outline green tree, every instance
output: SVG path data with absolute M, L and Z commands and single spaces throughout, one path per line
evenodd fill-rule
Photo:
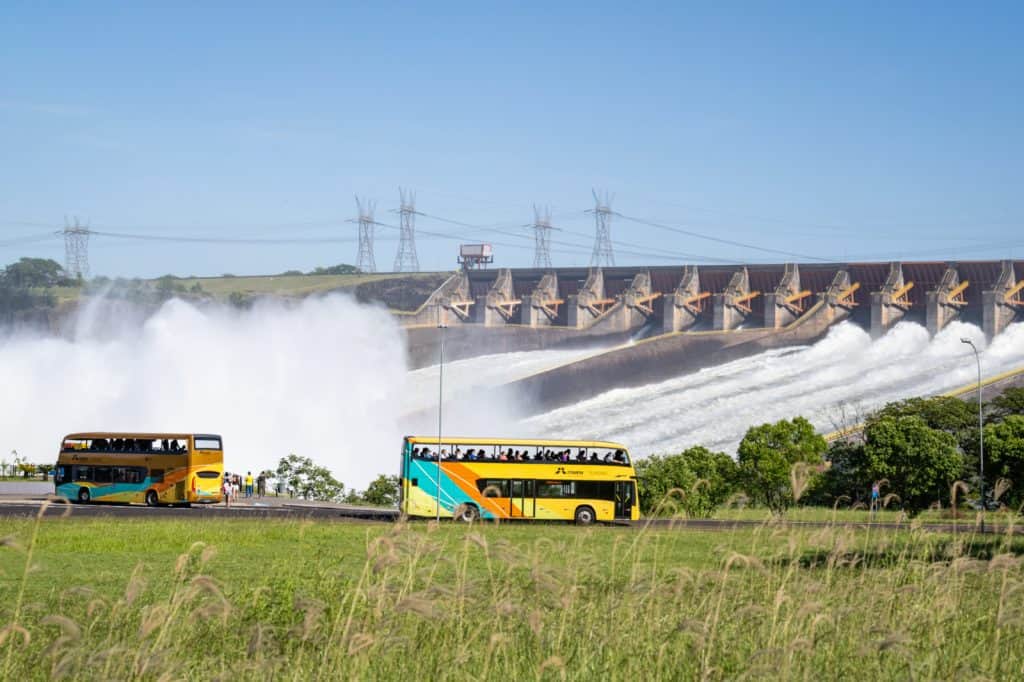
M 805 418 L 798 417 L 793 420 L 781 420 L 773 424 L 766 424 L 749 428 L 738 449 L 738 473 L 744 487 L 751 497 L 761 501 L 776 514 L 792 504 L 802 491 L 793 489 L 791 474 L 799 463 L 813 466 L 822 464 L 822 456 L 828 447 L 825 440 Z M 801 481 L 803 485 L 812 481 Z
M 315 275 L 334 275 L 357 274 L 361 271 L 355 266 L 348 264 L 341 264 L 327 267 L 318 267 L 308 274 Z
M 369 485 L 366 490 L 361 495 L 361 501 L 367 504 L 382 506 L 395 506 L 398 500 L 399 486 L 399 478 L 395 476 L 380 475 L 373 481 Z
M 863 444 L 855 441 L 837 440 L 829 445 L 825 458 L 827 467 L 808 492 L 807 501 L 812 504 L 832 505 L 840 498 L 845 496 L 852 502 L 868 498 L 872 482 L 866 468 L 866 458 Z
M 992 483 L 996 477 L 1007 478 L 1013 485 L 1003 499 L 1015 506 L 1024 500 L 1024 415 L 1011 414 L 999 423 L 986 425 L 984 432 L 986 456 L 990 463 L 990 474 L 985 477 Z
M 988 404 L 993 417 L 1000 419 L 1010 415 L 1024 415 L 1024 387 L 1013 387 L 1006 390 L 1000 395 L 995 398 Z
M 724 453 L 711 451 L 697 445 L 675 455 L 655 456 L 636 462 L 640 506 L 643 513 L 650 513 L 659 508 L 669 491 L 680 488 L 684 494 L 676 501 L 689 517 L 706 518 L 732 495 L 735 490 L 737 475 L 736 464 L 730 456 Z
M 870 422 L 865 431 L 865 452 L 868 474 L 874 480 L 887 479 L 891 490 L 899 496 L 904 510 L 913 515 L 934 503 L 947 501 L 950 485 L 959 478 L 964 469 L 965 457 L 958 449 L 956 438 L 948 432 L 931 428 L 921 416 L 909 415 L 884 418 Z
M 3 273 L 3 278 L 6 285 L 15 288 L 43 288 L 57 286 L 64 284 L 70 284 L 61 266 L 55 261 L 48 259 L 22 257 L 15 263 L 6 266 Z
M 285 481 L 292 492 L 307 500 L 326 501 L 340 501 L 344 495 L 344 485 L 335 479 L 330 471 L 325 467 L 315 464 L 312 459 L 292 453 L 280 460 L 275 474 L 278 479 Z

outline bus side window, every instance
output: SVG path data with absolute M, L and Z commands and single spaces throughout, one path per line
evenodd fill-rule
M 73 476 L 75 481 L 82 482 L 87 482 L 91 480 L 91 467 L 86 465 L 82 465 L 73 467 Z
M 111 483 L 112 477 L 111 467 L 103 466 L 93 467 L 93 481 L 97 483 Z
M 162 483 L 164 475 L 164 470 L 160 469 L 150 469 L 150 475 L 152 482 L 157 483 Z

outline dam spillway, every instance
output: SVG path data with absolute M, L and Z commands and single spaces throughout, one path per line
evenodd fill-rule
M 405 323 L 414 368 L 434 363 L 438 355 L 438 322 L 445 325 L 446 358 L 455 359 L 494 354 L 572 348 L 605 348 L 604 353 L 581 353 L 581 357 L 516 380 L 505 389 L 526 397 L 531 410 L 538 412 L 559 408 L 611 389 L 640 386 L 775 349 L 806 345 L 822 340 L 834 325 L 848 319 L 877 339 L 901 321 L 920 323 L 933 337 L 955 321 L 977 325 L 990 340 L 1024 316 L 1024 261 L 998 261 L 721 265 L 633 268 L 467 271 L 452 275 Z

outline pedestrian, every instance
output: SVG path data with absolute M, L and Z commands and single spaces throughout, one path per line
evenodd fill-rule
M 231 496 L 231 485 L 229 475 L 225 474 L 222 481 L 221 490 L 223 499 L 226 506 L 230 508 Z
M 245 494 L 246 498 L 252 498 L 254 491 L 254 479 L 250 471 L 248 471 L 245 478 Z
M 257 479 L 257 496 L 262 499 L 266 493 L 266 473 L 261 471 Z
M 880 483 L 876 481 L 872 484 L 870 510 L 873 518 L 878 511 L 880 490 Z

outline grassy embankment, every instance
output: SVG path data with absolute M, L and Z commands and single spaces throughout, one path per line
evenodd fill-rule
M 812 679 L 1000 678 L 1016 674 L 1024 657 L 1024 582 L 1019 541 L 1010 538 L 938 535 L 917 528 L 896 533 L 835 527 L 809 529 L 768 524 L 726 532 L 512 525 L 346 524 L 277 521 L 86 520 L 0 519 L 0 623 L 8 624 L 0 656 L 0 678 L 295 679 L 562 679 L 726 679 L 743 675 Z

